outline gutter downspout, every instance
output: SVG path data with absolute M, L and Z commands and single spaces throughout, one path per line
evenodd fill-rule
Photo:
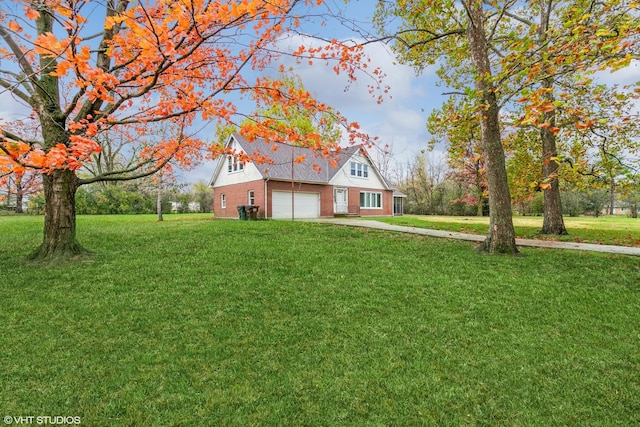
M 265 219 L 269 219 L 268 216 L 268 207 L 267 203 L 268 201 L 267 184 L 269 180 L 269 178 L 266 178 L 264 182 L 264 209 L 265 215 L 264 213 Z

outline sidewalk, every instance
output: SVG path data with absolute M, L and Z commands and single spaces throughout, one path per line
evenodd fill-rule
M 394 225 L 372 220 L 333 218 L 312 220 L 317 222 L 378 229 L 383 230 L 416 234 L 435 237 L 481 242 L 485 240 L 485 236 L 465 233 L 436 230 Z M 640 247 L 632 247 L 569 242 L 552 241 L 529 239 L 522 239 L 516 238 L 516 245 L 523 247 L 530 247 L 560 249 L 576 250 L 640 256 Z

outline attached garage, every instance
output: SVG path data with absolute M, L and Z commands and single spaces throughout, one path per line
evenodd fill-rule
M 316 218 L 320 217 L 320 193 L 311 193 L 295 192 L 293 202 L 294 218 Z M 272 219 L 292 219 L 292 201 L 291 192 L 279 191 L 272 191 Z

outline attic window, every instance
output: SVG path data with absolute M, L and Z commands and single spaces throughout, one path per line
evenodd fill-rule
M 228 159 L 228 171 L 229 173 L 233 172 L 242 171 L 244 168 L 244 164 L 240 161 L 238 157 L 234 156 L 229 156 Z
M 367 178 L 368 176 L 368 165 L 366 164 L 355 162 L 351 162 L 350 165 L 350 175 L 356 177 L 363 178 Z

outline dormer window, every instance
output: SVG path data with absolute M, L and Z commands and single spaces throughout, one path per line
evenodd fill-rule
M 368 178 L 368 165 L 366 164 L 360 163 L 353 161 L 350 164 L 350 175 L 354 177 L 363 178 Z
M 228 172 L 230 173 L 234 172 L 241 171 L 244 169 L 244 164 L 240 161 L 238 157 L 234 156 L 229 156 L 228 159 Z

